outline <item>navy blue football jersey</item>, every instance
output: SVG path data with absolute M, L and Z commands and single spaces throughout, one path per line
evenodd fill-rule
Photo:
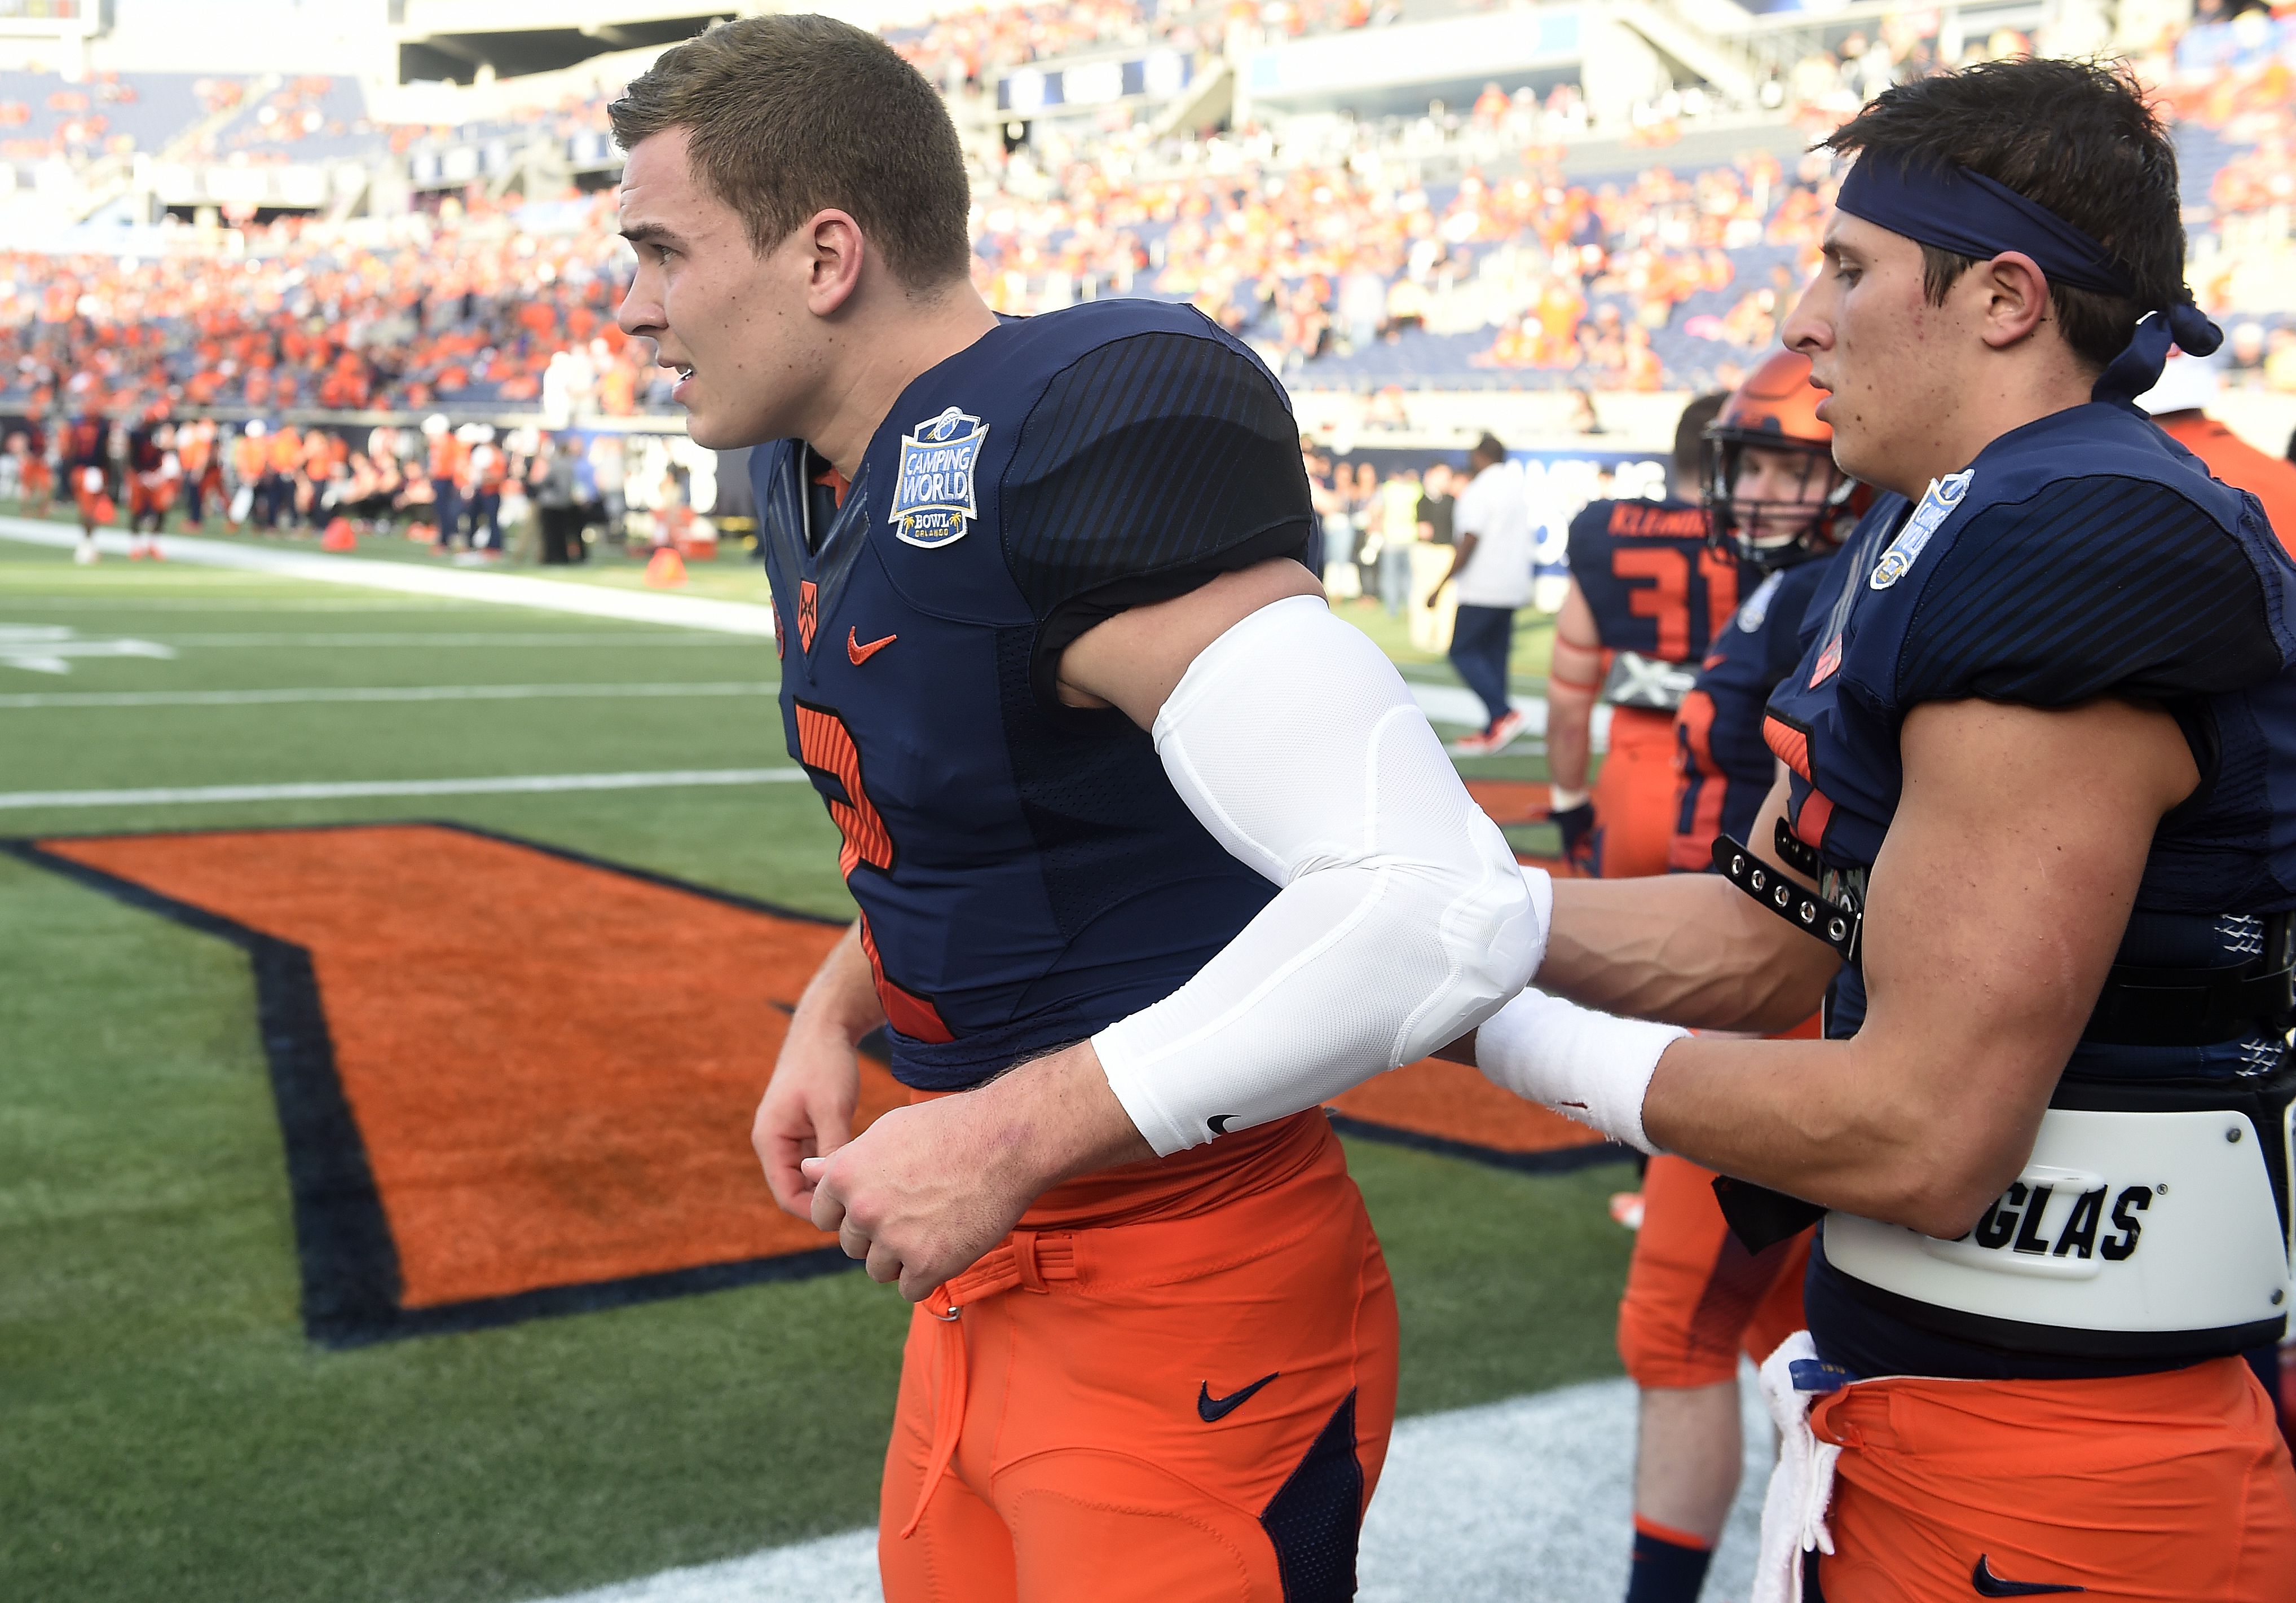
M 1671 664 L 1693 664 L 1704 656 L 1716 632 L 1737 609 L 1746 571 L 1737 560 L 1708 546 L 1706 513 L 1697 505 L 1677 501 L 1606 500 L 1589 503 L 1572 520 L 1569 531 L 1567 564 L 1593 614 L 1603 648 L 1611 651 L 1626 650 Z
M 1861 523 L 1806 616 L 1803 656 L 1769 702 L 1766 737 L 1792 772 L 1790 819 L 1796 834 L 1855 884 L 1877 856 L 1902 792 L 1898 732 L 1908 711 L 1924 702 L 1972 699 L 2058 709 L 2108 695 L 2156 702 L 2177 717 L 2202 775 L 2195 795 L 2161 822 L 2117 961 L 2153 969 L 2233 969 L 2261 951 L 2263 916 L 2296 907 L 2296 571 L 2252 497 L 2221 484 L 2139 413 L 2095 403 L 2049 416 L 2005 435 L 1915 503 L 1885 495 Z M 1824 1354 L 1860 1374 L 1916 1373 L 1980 1378 L 2124 1372 L 2162 1365 L 2015 1354 L 1921 1330 L 1876 1306 L 1825 1260 L 1820 1241 L 1806 1292 L 1810 1329 Z M 2276 1035 L 2260 1034 L 2206 1045 L 2078 1044 L 2067 1072 L 2090 1083 L 2261 1077 L 2279 1068 L 2286 1049 Z M 1827 1000 L 1827 1035 L 1852 1036 L 1865 1016 L 1863 975 L 1843 969 Z M 2048 806 L 2047 797 L 2003 796 L 2004 809 Z
M 1168 781 L 1149 737 L 1120 712 L 1063 707 L 1054 691 L 1060 650 L 1111 613 L 1184 593 L 1215 574 L 1303 552 L 1315 516 L 1284 392 L 1252 355 L 1192 308 L 1129 299 L 1098 302 L 1000 326 L 913 381 L 879 429 L 849 486 L 801 442 L 782 441 L 752 453 L 752 474 L 783 660 L 781 705 L 788 751 L 804 765 L 844 837 L 840 859 L 890 1027 L 893 1073 L 922 1090 L 964 1089 L 1026 1057 L 1075 1042 L 1175 991 L 1253 917 L 1277 890 L 1226 853 L 1193 818 Z
M 1764 736 L 1767 699 L 1800 659 L 1801 622 L 1814 595 L 1832 593 L 1831 574 L 1841 553 L 1774 571 L 1763 578 L 1718 635 L 1677 716 L 1679 812 L 1668 863 L 1674 871 L 1710 871 L 1713 839 L 1724 832 L 1743 844 L 1775 781 L 1777 762 Z

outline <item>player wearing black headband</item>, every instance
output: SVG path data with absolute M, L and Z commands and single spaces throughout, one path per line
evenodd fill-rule
M 1824 269 L 1784 327 L 1787 344 L 1810 356 L 1840 468 L 1882 491 L 1808 612 L 1801 662 L 1770 699 L 1767 738 L 1786 768 L 1747 842 L 1718 844 L 1718 876 L 1560 883 L 1541 986 L 1642 1018 L 1744 1031 L 1784 1027 L 1825 997 L 1826 1041 L 1676 1037 L 1658 1023 L 1556 1029 L 1557 1000 L 1530 991 L 1480 1028 L 1474 1050 L 1491 1077 L 1639 1145 L 1677 1152 L 1722 1172 L 1725 1210 L 1750 1245 L 1824 1212 L 1805 1296 L 1809 1328 L 1763 1366 L 1784 1444 L 1767 1511 L 1758 1599 L 1851 1603 L 2073 1593 L 2112 1599 L 2284 1599 L 2296 1572 L 2296 1475 L 2243 1350 L 2279 1338 L 2289 1303 L 2290 966 L 2296 874 L 2296 573 L 2252 498 L 2214 481 L 2129 404 L 2156 379 L 2169 340 L 2204 354 L 2217 337 L 2186 297 L 2173 147 L 2125 74 L 2078 63 L 2018 60 L 1895 86 L 1825 143 L 1855 160 L 1824 241 Z

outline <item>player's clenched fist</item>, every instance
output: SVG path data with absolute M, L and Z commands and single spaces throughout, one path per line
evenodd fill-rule
M 801 1159 L 834 1153 L 849 1141 L 858 1099 L 858 1053 L 850 1043 L 828 1032 L 809 1032 L 801 1037 L 793 1028 L 752 1123 L 751 1141 L 777 1204 L 791 1214 L 808 1218 L 813 1206 L 813 1186 L 800 1170 Z
M 812 1187 L 811 1218 L 817 1228 L 835 1231 L 847 1255 L 864 1261 L 868 1275 L 881 1283 L 897 1282 L 913 1302 L 970 1267 L 1014 1226 L 1037 1190 L 1016 1164 L 1012 1144 L 987 1127 L 976 1104 L 987 1099 L 976 1092 L 888 1112 L 858 1139 L 825 1158 L 809 1159 L 802 1166 Z
M 849 1141 L 859 1095 L 858 1040 L 884 1022 L 856 924 L 830 953 L 793 1012 L 773 1075 L 753 1121 L 751 1140 L 777 1205 L 801 1218 L 812 1215 L 814 1183 L 801 1172 L 801 1160 L 834 1153 Z
M 966 1271 L 1016 1226 L 1028 1206 L 1050 1186 L 1070 1177 L 1153 1155 L 1112 1094 L 1091 1043 L 1086 1043 L 1021 1067 L 978 1089 L 887 1113 L 832 1156 L 805 1159 L 800 1166 L 811 1193 L 811 1217 L 817 1228 L 836 1232 L 848 1255 L 863 1260 L 873 1280 L 898 1285 L 910 1301 L 921 1301 L 937 1287 Z

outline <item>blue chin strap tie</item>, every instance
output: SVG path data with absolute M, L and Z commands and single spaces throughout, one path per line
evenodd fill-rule
M 2012 250 L 2029 256 L 2050 282 L 2127 299 L 2138 293 L 2134 282 L 2099 242 L 2032 200 L 1964 166 L 1950 171 L 1906 167 L 1863 155 L 1842 182 L 1837 209 L 1918 242 L 1983 261 Z M 2171 344 L 2194 356 L 2208 356 L 2219 348 L 2222 333 L 2187 298 L 2148 312 L 2128 342 L 2092 388 L 2094 401 L 2129 404 L 2158 382 Z

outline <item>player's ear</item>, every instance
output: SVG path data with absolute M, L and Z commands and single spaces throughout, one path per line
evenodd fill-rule
M 2050 296 L 2046 277 L 2032 258 L 2021 252 L 2004 252 L 1964 276 L 1975 281 L 1972 288 L 1983 294 L 1981 336 L 1995 349 L 2006 348 L 2030 336 L 2048 317 Z
M 830 208 L 816 214 L 798 230 L 808 258 L 808 309 L 817 316 L 831 316 L 842 307 L 857 290 L 869 249 L 857 223 L 848 212 Z

